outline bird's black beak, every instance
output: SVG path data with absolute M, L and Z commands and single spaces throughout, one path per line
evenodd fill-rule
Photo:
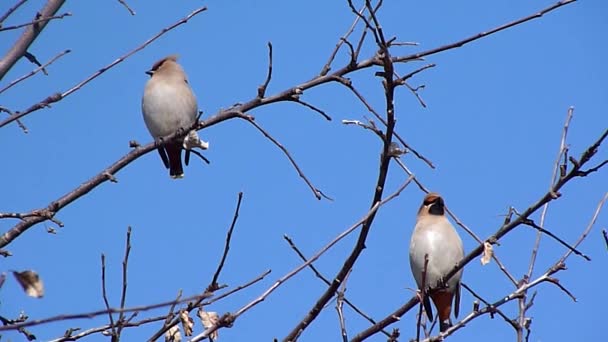
M 147 70 L 149 71 L 144 72 L 150 76 L 152 76 L 154 72 L 151 70 Z

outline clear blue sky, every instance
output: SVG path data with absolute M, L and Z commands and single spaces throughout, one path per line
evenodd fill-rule
M 15 318 L 22 309 L 33 319 L 101 309 L 100 253 L 106 253 L 109 296 L 113 306 L 119 305 L 124 238 L 127 226 L 133 226 L 127 307 L 174 299 L 179 288 L 191 296 L 208 285 L 219 259 L 239 191 L 244 191 L 244 201 L 221 282 L 237 287 L 270 268 L 273 273 L 262 282 L 207 309 L 220 312 L 235 311 L 263 292 L 277 279 L 301 263 L 281 237 L 287 233 L 308 256 L 367 213 L 376 180 L 381 142 L 368 131 L 340 124 L 343 119 L 361 119 L 369 113 L 347 90 L 333 84 L 305 92 L 303 99 L 325 110 L 334 120 L 330 122 L 296 104 L 275 104 L 252 111 L 257 121 L 287 147 L 312 182 L 336 201 L 317 201 L 280 151 L 247 123 L 235 119 L 199 132 L 210 143 L 209 166 L 193 158 L 183 180 L 171 181 L 156 152 L 147 154 L 117 174 L 118 184 L 104 184 L 57 214 L 65 226 L 54 235 L 45 232 L 53 223 L 38 224 L 7 247 L 15 255 L 2 260 L 2 271 L 35 269 L 45 281 L 46 295 L 42 300 L 26 297 L 11 277 L 0 290 L 0 315 Z M 267 72 L 267 41 L 274 44 L 274 72 L 268 95 L 315 77 L 354 18 L 345 1 L 210 1 L 150 2 L 131 0 L 137 15 L 133 17 L 116 1 L 69 2 L 60 10 L 74 15 L 51 23 L 29 50 L 44 62 L 66 48 L 73 51 L 48 68 L 49 76 L 38 75 L 0 95 L 0 105 L 20 111 L 53 93 L 64 91 L 203 4 L 210 8 L 62 101 L 23 119 L 30 132 L 24 135 L 15 123 L 1 130 L 2 164 L 0 212 L 26 212 L 43 206 L 81 184 L 128 152 L 128 141 L 151 142 L 139 109 L 147 69 L 160 57 L 178 52 L 205 116 L 254 97 Z M 431 61 L 438 66 L 416 76 L 410 83 L 427 85 L 421 93 L 429 108 L 422 108 L 406 89 L 398 89 L 396 101 L 397 132 L 438 166 L 434 171 L 409 154 L 403 160 L 427 187 L 444 195 L 447 205 L 483 239 L 498 229 L 509 206 L 524 210 L 547 190 L 568 106 L 576 107 L 569 140 L 571 155 L 577 156 L 608 127 L 608 50 L 604 43 L 608 25 L 608 6 L 602 1 L 579 1 L 533 21 L 417 63 L 399 66 L 402 75 Z M 347 285 L 347 297 L 373 318 L 381 319 L 410 298 L 415 284 L 409 270 L 407 247 L 422 193 L 412 185 L 380 212 Z M 608 255 L 599 230 L 608 226 L 608 214 L 604 213 L 580 249 L 592 258 L 592 263 L 572 256 L 558 278 L 579 299 L 576 304 L 553 285 L 543 284 L 529 314 L 533 317 L 531 341 L 601 340 L 605 314 L 600 303 L 608 302 L 606 263 Z M 404 55 L 449 43 L 530 14 L 553 3 L 523 1 L 407 2 L 386 0 L 379 16 L 387 35 L 420 43 L 419 47 L 397 47 L 393 53 Z M 220 330 L 221 341 L 265 341 L 284 337 L 305 314 L 326 286 L 306 269 L 235 323 L 234 328 Z M 563 188 L 563 197 L 549 208 L 545 227 L 572 243 L 587 225 L 599 201 L 608 189 L 608 172 L 604 170 Z M 517 278 L 525 273 L 536 232 L 521 226 L 495 247 L 499 257 Z M 491 302 L 514 290 L 494 263 L 483 267 L 475 260 L 464 271 L 464 281 Z M 454 342 L 484 339 L 514 341 L 514 331 L 501 319 L 484 316 L 449 338 Z M 336 341 L 341 337 L 333 301 L 301 338 L 305 341 Z M 384 102 L 381 82 L 370 68 L 350 77 L 373 105 L 381 110 Z M 92 328 L 107 323 L 107 315 L 96 319 L 64 322 L 30 328 L 41 341 L 61 336 L 68 327 Z M 331 279 L 353 246 L 354 235 L 337 245 L 315 265 Z M 546 270 L 565 250 L 546 236 L 542 241 L 535 276 Z M 27 22 L 44 1 L 28 1 L 5 25 Z M 415 336 L 415 312 L 407 313 L 397 325 L 405 342 Z M 158 329 L 157 325 L 124 330 L 124 341 L 142 341 Z M 350 310 L 345 308 L 349 338 L 369 325 Z M 407 178 L 396 165 L 392 165 L 386 193 L 391 193 Z M 22 59 L 0 83 L 0 87 L 34 68 Z M 3 54 L 21 31 L 1 32 L 0 50 Z M 465 291 L 460 315 L 471 312 L 473 298 Z M 476 242 L 459 229 L 467 251 L 476 247 Z M 502 308 L 510 317 L 516 314 L 515 302 Z M 0 231 L 7 231 L 16 221 L 2 220 Z M 336 67 L 348 62 L 345 50 L 339 56 Z M 376 49 L 368 44 L 362 56 L 370 57 Z M 608 158 L 606 146 L 599 152 L 598 161 Z M 108 340 L 98 334 L 87 341 Z M 23 339 L 14 332 L 4 338 Z M 13 3 L 4 0 L 1 12 Z

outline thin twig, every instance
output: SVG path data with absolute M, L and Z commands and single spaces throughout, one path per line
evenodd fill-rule
M 420 334 L 422 314 L 424 306 L 424 302 L 426 297 L 428 293 L 426 289 L 426 283 L 428 263 L 429 259 L 428 258 L 428 252 L 424 256 L 424 264 L 422 272 L 422 283 L 418 292 L 417 293 L 419 296 L 419 308 L 417 320 L 416 331 L 416 342 L 420 341 Z M 426 312 L 425 313 L 430 317 L 430 313 Z
M 212 295 L 206 292 L 201 294 L 196 295 L 176 300 L 172 300 L 149 305 L 137 306 L 123 309 L 117 308 L 112 308 L 83 313 L 64 315 L 59 315 L 41 319 L 22 322 L 6 326 L 0 326 L 0 331 L 19 330 L 17 329 L 60 321 L 64 321 L 78 319 L 84 319 L 114 313 L 147 311 L 168 306 L 209 298 Z M 249 282 L 234 289 L 216 298 L 208 303 L 213 303 L 253 284 L 261 280 L 271 272 L 267 271 Z
M 594 226 L 598 216 L 608 198 L 608 193 L 607 191 L 599 202 L 593 215 L 589 223 L 577 241 L 573 246 L 575 248 L 584 240 Z M 572 254 L 574 249 L 569 249 L 560 260 L 560 262 L 564 262 L 568 258 L 570 254 Z
M 325 198 L 329 200 L 333 200 L 331 198 L 326 196 L 322 191 L 315 187 L 312 183 L 306 176 L 296 162 L 287 149 L 264 129 L 259 125 L 255 121 L 252 116 L 243 113 L 239 113 L 238 116 L 244 119 L 252 125 L 281 150 L 289 160 L 292 165 L 296 170 L 298 174 L 304 181 L 312 191 L 317 199 Z
M 240 285 L 231 290 L 216 297 L 206 302 L 203 301 L 212 295 L 205 291 L 205 296 L 198 296 L 184 299 L 179 302 L 181 303 L 189 302 L 191 300 L 196 300 L 188 304 L 188 308 L 185 310 L 189 311 L 202 305 L 208 305 L 214 303 L 254 284 L 263 279 L 270 274 L 270 269 L 261 274 L 256 278 L 242 285 Z M 180 320 L 178 316 L 168 323 L 163 324 L 163 327 L 155 333 L 148 340 L 148 342 L 153 342 L 160 338 L 163 334 L 176 325 L 179 324 Z
M 237 203 L 231 224 L 229 229 L 226 235 L 225 245 L 222 257 L 214 274 L 212 280 L 210 284 L 207 288 L 207 291 L 213 292 L 219 288 L 217 281 L 222 270 L 230 248 L 231 237 L 237 221 L 243 196 L 242 190 L 238 195 Z
M 387 123 L 385 119 L 381 116 L 378 113 L 366 100 L 360 92 L 353 85 L 351 80 L 346 79 L 342 77 L 337 77 L 336 81 L 347 87 L 359 100 L 366 108 L 372 114 L 386 127 Z M 433 169 L 435 168 L 434 164 L 428 159 L 423 155 L 413 148 L 395 131 L 394 134 L 398 141 L 409 151 L 413 153 L 416 157 L 424 162 Z
M 123 0 L 118 0 L 118 2 L 124 6 L 132 16 L 136 15 L 136 12 L 130 8 L 128 4 Z
M 465 283 L 461 282 L 461 286 L 466 289 L 469 293 L 482 302 L 487 306 L 493 305 L 479 295 L 474 291 L 467 285 Z M 505 322 L 509 323 L 517 332 L 518 329 L 518 324 L 513 320 L 508 318 L 502 311 L 497 308 L 496 307 L 495 312 L 505 320 Z
M 123 309 L 125 308 L 127 289 L 127 277 L 128 263 L 131 247 L 131 225 L 127 229 L 126 239 L 125 250 L 124 258 L 122 264 L 122 288 L 121 293 L 120 308 Z M 120 340 L 121 333 L 125 323 L 125 313 L 120 311 L 118 321 L 118 325 L 115 337 L 117 341 Z
M 97 333 L 102 333 L 106 331 L 111 328 L 110 324 L 86 330 L 74 335 L 70 333 L 69 335 L 48 341 L 49 342 L 60 342 L 75 341 L 90 335 Z M 156 322 L 163 320 L 166 316 L 158 316 L 140 320 L 135 322 L 126 322 L 123 327 L 125 328 L 136 327 L 151 323 Z
M 379 138 L 384 139 L 384 133 L 378 128 L 376 126 L 371 120 L 368 120 L 368 123 L 364 123 L 358 120 L 342 120 L 342 124 L 347 125 L 355 125 L 371 131 L 375 133 Z
M 376 30 L 371 24 L 369 20 L 361 13 L 355 8 L 353 2 L 352 4 L 352 0 L 348 0 L 348 4 L 352 12 L 365 23 L 366 30 L 369 30 L 374 35 L 376 43 L 379 45 L 381 43 Z M 369 7 L 367 1 L 366 2 L 365 6 L 368 10 L 369 11 Z
M 0 89 L 0 93 L 1 93 L 22 81 L 34 75 L 40 71 L 43 70 L 58 59 L 66 54 L 71 52 L 71 50 L 67 49 L 69 50 L 65 50 L 54 57 L 46 63 L 43 65 L 33 70 L 29 73 L 20 77 L 17 79 L 11 82 L 7 85 L 4 88 Z
M 562 156 L 566 155 L 568 150 L 567 141 L 567 136 L 570 123 L 573 117 L 574 108 L 570 107 L 567 112 L 567 115 L 563 126 L 558 153 L 554 164 L 550 184 L 550 189 L 559 177 L 560 163 Z M 530 261 L 528 271 L 526 274 L 528 279 L 532 277 L 533 272 L 539 247 L 542 236 L 542 232 L 538 231 L 536 237 L 535 243 L 531 253 Z M 543 206 L 540 218 L 540 225 L 544 226 L 545 219 L 548 208 L 548 203 Z M 524 317 L 520 317 L 521 320 Z
M 58 19 L 62 19 L 67 16 L 72 16 L 71 12 L 67 12 L 60 15 L 55 15 L 47 17 L 39 17 L 31 22 L 4 27 L 0 26 L 0 32 L 2 31 L 13 30 L 28 26 L 37 25 L 41 23 L 45 23 L 51 20 Z
M 331 69 L 331 66 L 341 47 L 344 43 L 348 44 L 348 38 L 353 32 L 356 26 L 360 19 L 360 17 L 356 16 L 353 22 L 350 27 L 347 31 L 338 41 L 328 60 L 322 69 L 319 75 L 322 76 L 326 75 Z M 356 56 L 353 50 L 351 53 L 351 63 L 356 63 Z M 358 12 L 361 16 L 365 10 L 366 6 L 364 5 Z M 352 45 L 351 48 L 352 51 Z
M 175 308 L 177 305 L 177 300 L 178 302 L 181 298 L 182 294 L 182 290 L 180 289 L 175 300 L 176 302 L 172 304 L 169 308 L 169 310 L 165 318 L 164 326 L 168 325 L 175 316 L 174 310 L 175 312 Z
M 442 46 L 417 53 L 402 57 L 395 57 L 392 62 L 403 62 L 420 59 L 420 58 L 461 47 L 469 43 L 494 34 L 507 29 L 524 23 L 531 20 L 539 18 L 550 12 L 551 12 L 563 6 L 576 2 L 578 0 L 562 0 L 535 13 L 525 17 L 504 24 L 492 29 L 483 31 L 474 35 L 456 42 L 448 44 Z
M 577 250 L 574 246 L 571 246 L 566 242 L 550 231 L 536 224 L 533 220 L 528 218 L 523 220 L 523 224 L 531 227 L 549 236 L 565 247 L 571 252 L 572 252 L 588 261 L 591 261 L 590 257 Z M 516 212 L 517 216 L 520 214 Z
M 271 273 L 271 270 L 267 270 L 261 274 L 256 278 L 242 285 L 240 285 L 232 289 L 210 299 L 206 301 L 201 302 L 199 306 L 207 306 L 216 302 L 226 297 L 230 296 L 230 295 L 248 287 L 260 281 L 265 278 L 265 277 Z
M 331 121 L 332 119 L 331 117 L 322 110 L 304 101 L 299 98 L 297 98 L 292 101 L 298 103 L 318 113 L 322 116 L 328 121 Z
M 373 319 L 352 303 L 349 299 L 344 296 L 343 301 L 355 311 L 369 322 L 375 324 L 375 320 Z M 298 248 L 290 237 L 285 234 L 283 237 L 295 252 L 302 260 L 302 261 L 307 262 L 308 260 L 304 254 Z M 317 278 L 321 279 L 327 286 L 331 285 L 331 282 L 319 272 L 312 262 L 309 267 Z M 384 330 L 381 331 L 385 336 L 390 338 L 390 334 Z
M 13 13 L 22 5 L 28 0 L 19 0 L 19 1 L 5 12 L 5 14 L 0 17 L 0 25 Z
M 427 106 L 426 104 L 420 95 L 418 91 L 421 89 L 422 89 L 426 86 L 422 85 L 415 88 L 411 86 L 406 82 L 404 82 L 405 85 L 412 93 L 416 97 L 420 104 L 423 108 L 427 108 Z
M 435 62 L 430 64 L 426 65 L 419 68 L 407 74 L 406 75 L 395 80 L 395 83 L 400 84 L 405 84 L 405 83 L 408 79 L 421 72 L 430 68 L 432 68 L 436 66 Z
M 83 313 L 63 315 L 59 315 L 41 319 L 28 321 L 8 326 L 0 326 L 0 331 L 17 330 L 24 327 L 34 326 L 59 321 L 65 321 L 70 320 L 92 318 L 97 316 L 111 314 L 113 313 L 146 311 L 168 306 L 172 305 L 175 303 L 183 303 L 201 298 L 201 297 L 206 298 L 210 295 L 206 293 L 181 299 L 177 301 L 173 300 L 150 305 L 139 306 L 122 309 L 118 308 L 112 308 Z
M 101 276 L 102 284 L 102 295 L 106 309 L 107 315 L 108 313 L 113 339 L 116 335 L 116 329 L 112 313 L 110 307 L 106 292 L 105 267 L 105 256 L 102 252 L 101 256 L 101 260 L 102 272 Z
M 343 307 L 346 289 L 346 283 L 348 279 L 349 273 L 345 278 L 337 292 L 336 309 L 338 315 L 340 327 L 341 334 L 343 342 L 348 342 L 348 338 L 345 320 L 343 312 Z
M 25 134 L 29 133 L 28 129 L 27 128 L 22 122 L 21 120 L 16 120 L 16 121 L 18 125 L 22 130 Z M 0 106 L 0 112 L 5 112 L 9 114 L 7 115 L 13 115 L 14 113 L 12 111 L 5 107 Z
M 268 48 L 269 59 L 267 75 L 265 80 L 263 84 L 258 87 L 258 90 L 257 95 L 260 99 L 265 97 L 265 94 L 268 86 L 271 80 L 273 67 L 273 47 L 271 42 L 267 42 Z

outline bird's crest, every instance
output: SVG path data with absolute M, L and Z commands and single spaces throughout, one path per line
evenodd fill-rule
M 444 213 L 443 205 L 444 206 L 442 197 L 437 193 L 430 193 L 425 196 L 422 204 L 419 209 L 418 215 L 424 214 L 441 215 L 445 214 Z
M 428 205 L 435 202 L 436 201 L 442 197 L 437 193 L 432 192 L 430 193 L 429 193 L 425 196 L 423 201 L 423 205 Z
M 165 62 L 170 60 L 171 61 L 176 62 L 179 56 L 176 54 L 172 55 L 170 55 L 161 59 L 153 64 L 152 68 L 149 70 L 153 72 L 159 69 L 161 65 L 163 65 Z

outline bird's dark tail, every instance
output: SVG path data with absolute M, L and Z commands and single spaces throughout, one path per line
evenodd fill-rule
M 180 142 L 170 142 L 164 146 L 167 153 L 168 159 L 168 165 L 170 176 L 175 179 L 184 177 L 184 175 L 181 157 L 181 153 L 182 147 Z

